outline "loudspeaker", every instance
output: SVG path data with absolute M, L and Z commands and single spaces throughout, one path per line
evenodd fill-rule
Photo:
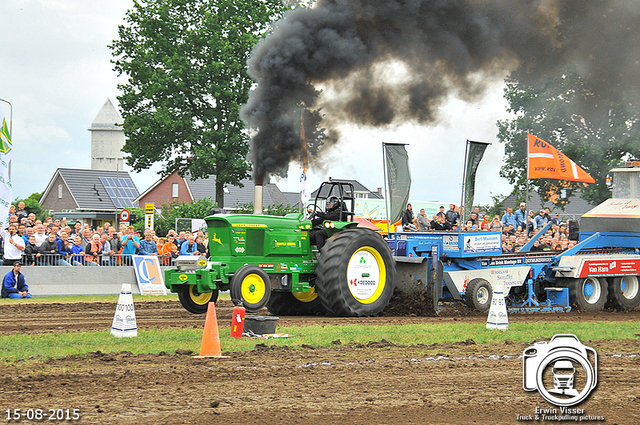
M 577 241 L 579 236 L 579 222 L 576 220 L 568 220 L 568 226 L 569 240 L 572 240 Z

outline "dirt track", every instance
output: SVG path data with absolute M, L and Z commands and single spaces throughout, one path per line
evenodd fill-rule
M 309 347 L 294 350 L 258 343 L 252 352 L 232 354 L 229 359 L 193 359 L 190 353 L 159 355 L 132 355 L 128 353 L 100 353 L 34 362 L 5 364 L 0 373 L 0 399 L 4 418 L 8 408 L 81 409 L 80 423 L 146 424 L 203 423 L 245 424 L 262 423 L 294 424 L 359 423 L 363 424 L 430 423 L 518 423 L 516 416 L 534 414 L 536 408 L 553 408 L 537 392 L 529 393 L 522 390 L 522 351 L 528 344 L 475 345 L 471 343 L 429 345 L 427 334 L 424 346 L 401 347 L 382 341 L 359 346 L 336 346 L 328 349 Z M 637 340 L 584 342 L 597 350 L 599 357 L 599 385 L 590 397 L 579 406 L 589 415 L 605 416 L 606 423 L 631 424 L 640 423 L 640 345 Z M 34 304 L 0 305 L 0 325 L 4 336 L 19 331 L 33 334 L 86 331 L 103 331 L 110 327 L 115 305 L 106 303 Z M 484 322 L 484 315 L 472 314 L 462 308 L 449 308 L 442 317 L 416 317 L 334 318 L 319 317 L 281 318 L 279 326 L 323 324 L 366 323 L 370 324 L 411 323 Z M 202 328 L 205 317 L 189 314 L 175 302 L 137 302 L 136 316 L 140 330 L 193 327 Z M 510 321 L 544 322 L 549 321 L 639 321 L 640 311 L 628 313 L 604 312 L 594 315 L 576 313 L 553 315 L 511 315 Z M 231 302 L 220 301 L 217 311 L 221 326 L 228 326 L 231 315 Z

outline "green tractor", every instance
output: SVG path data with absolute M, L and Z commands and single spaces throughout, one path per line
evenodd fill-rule
M 232 299 L 241 300 L 248 312 L 256 312 L 265 307 L 274 315 L 307 315 L 326 314 L 336 316 L 370 316 L 380 313 L 389 302 L 393 293 L 395 277 L 395 263 L 386 241 L 374 231 L 358 227 L 353 218 L 355 201 L 353 185 L 347 182 L 333 180 L 321 184 L 314 202 L 307 211 L 309 215 L 289 214 L 283 217 L 263 215 L 229 214 L 212 215 L 206 218 L 209 235 L 210 262 L 205 257 L 181 256 L 176 259 L 176 268 L 165 270 L 165 284 L 170 291 L 178 293 L 181 304 L 188 311 L 197 314 L 206 313 L 208 302 L 216 302 L 219 291 L 230 290 Z M 322 210 L 332 203 L 337 204 L 338 220 L 319 220 L 320 217 L 335 215 Z M 320 251 L 316 244 L 317 238 L 328 238 Z

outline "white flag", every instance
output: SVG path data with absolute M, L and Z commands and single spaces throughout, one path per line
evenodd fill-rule
M 303 168 L 300 179 L 301 185 L 301 203 L 304 205 L 310 198 L 311 193 L 310 192 L 310 188 L 308 178 L 308 171 L 304 169 Z
M 9 176 L 9 164 L 13 153 L 11 137 L 7 123 L 3 112 L 0 105 L 0 120 L 2 124 L 0 134 L 0 225 L 2 229 L 6 228 L 9 223 L 9 219 L 8 215 L 9 209 L 12 199 L 12 188 Z

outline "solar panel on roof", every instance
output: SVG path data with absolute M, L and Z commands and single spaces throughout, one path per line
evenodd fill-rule
M 118 208 L 125 208 L 133 205 L 133 201 L 137 198 L 139 194 L 130 178 L 124 178 L 99 177 L 113 203 Z

